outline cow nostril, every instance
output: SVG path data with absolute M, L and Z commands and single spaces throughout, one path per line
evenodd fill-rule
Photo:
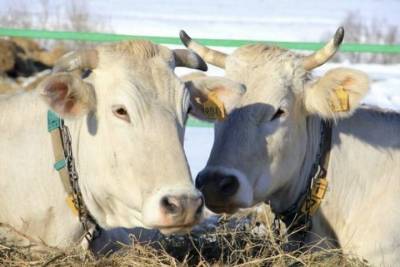
M 179 213 L 181 209 L 180 201 L 176 198 L 176 197 L 166 196 L 161 199 L 161 207 L 164 208 L 167 213 L 174 214 Z
M 220 192 L 225 196 L 233 196 L 237 191 L 239 187 L 239 183 L 237 178 L 235 176 L 231 175 L 230 175 L 222 178 L 218 184 Z

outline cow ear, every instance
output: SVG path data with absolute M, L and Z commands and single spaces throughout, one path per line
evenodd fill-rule
M 191 115 L 199 119 L 208 121 L 223 120 L 237 105 L 241 97 L 246 91 L 245 87 L 241 84 L 225 78 L 219 77 L 195 77 L 197 78 L 186 82 L 185 83 L 190 93 L 190 97 Z
M 79 76 L 68 73 L 58 73 L 53 75 L 52 75 L 42 82 L 40 86 L 40 93 L 45 102 L 49 105 L 50 108 L 64 118 L 77 118 L 86 114 L 89 112 L 94 110 L 96 101 L 94 89 L 90 84 L 83 82 Z
M 338 68 L 328 71 L 324 76 L 313 82 L 305 86 L 304 104 L 307 111 L 312 114 L 316 114 L 327 119 L 333 119 L 350 116 L 352 113 L 360 104 L 361 99 L 366 95 L 369 89 L 369 78 L 365 73 L 356 70 L 344 68 Z

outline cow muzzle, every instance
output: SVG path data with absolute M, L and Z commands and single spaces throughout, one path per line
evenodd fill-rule
M 234 213 L 239 207 L 246 207 L 251 197 L 251 191 L 245 180 L 241 177 L 242 175 L 237 171 L 228 170 L 224 168 L 207 168 L 198 174 L 195 182 L 196 188 L 202 192 L 204 196 L 206 206 L 212 211 L 218 213 Z
M 149 210 L 150 214 L 149 218 L 151 228 L 157 228 L 164 234 L 169 234 L 177 232 L 184 232 L 189 230 L 202 219 L 204 204 L 203 196 L 196 190 L 196 194 L 166 194 L 160 197 L 158 203 L 157 211 L 153 210 L 154 211 Z

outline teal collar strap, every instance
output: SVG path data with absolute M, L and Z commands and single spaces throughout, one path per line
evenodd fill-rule
M 60 130 L 64 123 L 62 119 L 55 113 L 53 111 L 49 110 L 47 114 L 48 130 L 48 132 L 52 133 L 54 131 L 59 132 L 61 138 L 61 134 Z M 55 160 L 56 160 L 53 166 L 55 170 L 59 171 L 64 168 L 66 167 L 66 161 L 64 155 L 64 153 L 57 153 L 57 156 L 55 153 Z M 54 145 L 62 145 L 62 142 L 57 142 L 57 144 L 53 144 L 53 150 L 54 148 L 55 150 Z M 55 138 L 52 137 L 52 139 L 56 138 L 57 136 L 53 137 Z
M 85 205 L 83 199 L 79 186 L 78 179 L 78 175 L 75 166 L 72 151 L 71 139 L 68 128 L 64 123 L 64 121 L 55 113 L 49 110 L 47 114 L 48 130 L 51 136 L 55 161 L 53 168 L 57 171 L 67 193 L 66 202 L 74 215 L 79 217 L 79 219 L 85 231 L 85 238 L 89 241 L 94 239 L 99 234 L 99 227 Z

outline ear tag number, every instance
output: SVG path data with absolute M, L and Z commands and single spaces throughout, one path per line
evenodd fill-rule
M 349 111 L 350 108 L 349 103 L 349 95 L 348 93 L 342 85 L 341 85 L 334 89 L 335 97 L 336 95 L 336 100 L 332 100 L 331 102 L 331 106 L 334 112 L 344 112 Z
M 207 99 L 208 100 L 203 103 L 203 112 L 206 117 L 211 120 L 224 120 L 226 117 L 226 113 L 225 108 L 223 103 L 218 97 L 216 93 L 217 92 L 212 92 L 207 95 Z

